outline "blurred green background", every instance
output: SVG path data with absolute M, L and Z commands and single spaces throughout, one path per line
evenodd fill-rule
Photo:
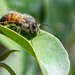
M 63 44 L 69 54 L 70 59 L 71 63 L 71 67 L 70 70 L 69 75 L 75 75 L 75 0 L 0 0 L 0 10 L 1 14 L 0 16 L 2 16 L 2 14 L 6 13 L 5 10 L 5 8 L 9 8 L 9 9 L 18 11 L 19 12 L 29 14 L 35 18 L 35 19 L 41 23 L 41 29 L 42 29 L 51 33 L 57 37 Z M 38 66 L 37 61 L 21 47 L 17 44 L 11 40 L 6 37 L 2 37 L 2 39 L 0 41 L 0 54 L 4 52 L 6 50 L 13 49 L 17 49 L 21 51 L 18 53 L 13 53 L 4 61 L 3 62 L 7 63 L 16 73 L 18 75 L 42 75 L 42 74 L 39 67 Z M 10 75 L 4 68 L 0 68 L 0 75 Z M 44 23 L 45 25 L 45 26 L 43 25 Z

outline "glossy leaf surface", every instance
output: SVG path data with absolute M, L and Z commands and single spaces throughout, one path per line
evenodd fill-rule
M 37 36 L 30 40 L 29 41 L 23 37 L 15 32 L 5 27 L 1 26 L 0 25 L 0 29 L 1 33 L 2 33 L 11 39 L 19 44 L 24 48 L 37 59 L 38 62 L 43 74 L 46 75 L 67 75 L 69 71 L 70 65 L 69 58 L 67 53 L 65 49 L 59 40 L 51 34 L 46 32 L 42 30 L 40 30 L 40 32 Z M 30 41 L 31 42 L 32 40 L 32 46 L 29 42 Z M 23 45 L 22 43 L 23 41 Z M 15 37 L 12 37 L 13 36 Z

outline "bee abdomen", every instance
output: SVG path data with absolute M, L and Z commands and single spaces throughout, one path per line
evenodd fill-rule
M 11 24 L 13 21 L 12 22 L 13 18 L 13 14 L 11 13 L 9 14 L 7 14 L 3 16 L 2 17 L 0 20 L 0 24 L 4 25 L 7 24 Z

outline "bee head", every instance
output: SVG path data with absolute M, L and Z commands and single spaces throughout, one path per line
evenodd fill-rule
M 23 15 L 24 17 L 23 18 L 25 23 L 22 24 L 22 29 L 23 27 L 26 31 L 27 32 L 30 34 L 37 35 L 37 34 L 39 30 L 40 24 L 37 22 L 35 20 L 32 16 L 28 15 Z
M 36 35 L 38 33 L 40 25 L 39 23 L 32 23 L 31 28 L 30 29 L 31 33 Z

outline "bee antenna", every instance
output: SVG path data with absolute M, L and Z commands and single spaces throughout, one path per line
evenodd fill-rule
M 42 23 L 41 26 L 48 26 L 50 25 L 46 23 Z
M 3 9 L 10 11 L 11 11 L 11 9 L 6 7 Z

